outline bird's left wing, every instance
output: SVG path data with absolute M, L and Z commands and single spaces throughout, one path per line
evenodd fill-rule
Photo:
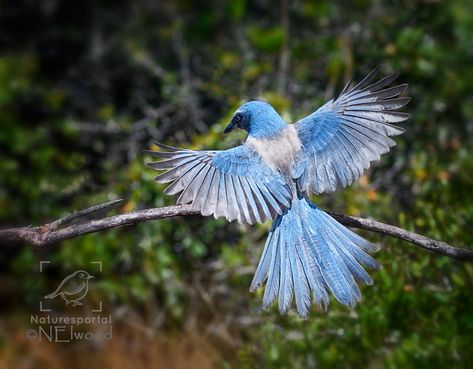
M 302 119 L 295 124 L 299 137 L 303 146 L 302 154 L 293 175 L 297 182 L 300 190 L 304 191 L 308 189 L 317 194 L 324 192 L 333 192 L 336 188 L 348 186 L 362 175 L 364 170 L 368 168 L 371 162 L 379 159 L 381 154 L 388 152 L 395 143 L 389 136 L 400 135 L 405 130 L 395 125 L 408 119 L 410 114 L 393 111 L 404 106 L 411 100 L 407 97 L 398 97 L 408 86 L 402 85 L 387 88 L 395 79 L 398 75 L 394 74 L 373 83 L 378 70 L 374 70 L 359 83 L 350 89 L 348 84 L 338 98 L 327 103 L 312 114 Z
M 282 175 L 265 164 L 259 155 L 246 145 L 242 145 L 228 150 L 218 151 L 197 151 L 172 147 L 156 143 L 161 148 L 167 151 L 145 151 L 149 154 L 163 160 L 146 164 L 152 168 L 166 171 L 155 178 L 160 183 L 173 182 L 165 189 L 165 193 L 170 195 L 181 193 L 176 204 L 191 204 L 193 209 L 199 211 L 204 215 L 225 216 L 229 221 L 236 220 L 241 223 L 253 224 L 257 222 L 261 223 L 283 213 L 286 208 L 290 206 L 291 192 Z

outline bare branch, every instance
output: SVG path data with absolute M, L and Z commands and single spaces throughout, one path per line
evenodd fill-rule
M 190 205 L 181 205 L 147 209 L 129 212 L 94 220 L 86 220 L 81 223 L 57 229 L 62 225 L 71 221 L 110 207 L 117 204 L 123 200 L 116 200 L 70 214 L 51 223 L 36 227 L 28 227 L 0 230 L 0 245 L 8 244 L 27 243 L 39 248 L 45 248 L 64 240 L 74 238 L 86 234 L 98 232 L 127 225 L 131 225 L 141 222 L 182 216 L 197 215 L 198 211 L 192 210 Z M 433 252 L 441 254 L 458 260 L 473 261 L 473 250 L 458 248 L 450 245 L 398 227 L 386 224 L 373 220 L 331 212 L 326 212 L 345 226 L 367 230 L 400 239 Z
M 390 225 L 373 220 L 352 216 L 351 216 L 329 211 L 328 213 L 335 219 L 347 227 L 357 228 L 378 233 L 396 238 L 424 248 L 430 251 L 444 255 L 458 260 L 469 261 L 473 261 L 473 250 L 454 247 L 445 242 L 436 240 L 392 225 Z
M 94 213 L 97 213 L 110 208 L 123 202 L 123 199 L 119 199 L 97 205 L 84 209 L 74 212 L 49 224 L 49 228 L 52 230 L 56 230 L 58 228 L 62 225 L 73 221 L 74 220 L 88 216 Z

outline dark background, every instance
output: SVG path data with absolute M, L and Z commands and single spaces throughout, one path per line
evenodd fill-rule
M 127 199 L 119 212 L 174 203 L 153 180 L 155 173 L 144 166 L 143 149 L 152 147 L 151 140 L 197 148 L 229 148 L 244 139 L 242 134 L 221 135 L 235 107 L 252 98 L 270 101 L 288 121 L 296 121 L 336 94 L 348 79 L 359 79 L 379 64 L 383 74 L 400 71 L 399 83 L 409 83 L 411 121 L 404 125 L 407 133 L 395 139 L 399 144 L 351 188 L 314 199 L 322 208 L 378 219 L 464 248 L 473 245 L 473 151 L 473 8 L 470 0 L 440 1 L 244 1 L 101 1 L 0 1 L 0 221 L 3 226 L 42 224 L 80 208 L 117 198 Z M 252 368 L 473 368 L 473 267 L 387 237 L 361 233 L 383 247 L 376 257 L 385 269 L 372 273 L 375 285 L 363 289 L 363 302 L 353 311 L 333 301 L 328 314 L 314 310 L 308 320 L 302 322 L 294 312 L 280 318 L 276 308 L 260 312 L 261 293 L 249 294 L 248 288 L 270 224 L 248 227 L 197 216 L 147 223 L 70 240 L 42 254 L 25 247 L 0 249 L 0 366 L 7 368 L 89 368 L 103 366 L 118 368 Z M 114 320 L 113 340 L 64 344 L 28 341 L 25 336 L 30 314 L 37 313 L 38 301 L 72 271 L 86 268 L 91 259 L 103 261 L 104 271 L 93 284 L 87 297 L 91 304 L 101 299 Z M 52 266 L 45 275 L 37 272 L 39 260 L 50 260 Z M 89 315 L 87 303 L 80 314 Z

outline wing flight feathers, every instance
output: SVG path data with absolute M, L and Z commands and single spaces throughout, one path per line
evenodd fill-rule
M 176 204 L 191 204 L 194 210 L 198 210 L 204 215 L 225 216 L 229 221 L 237 220 L 241 223 L 253 224 L 257 222 L 261 223 L 283 213 L 286 208 L 290 206 L 291 192 L 280 173 L 275 171 L 263 163 L 260 157 L 247 146 L 243 145 L 224 151 L 197 151 L 172 147 L 156 142 L 154 143 L 163 150 L 158 151 L 144 150 L 148 154 L 161 160 L 147 163 L 149 167 L 164 172 L 155 177 L 156 181 L 162 183 L 171 183 L 165 190 L 166 195 L 180 194 Z
M 379 159 L 381 155 L 389 151 L 396 142 L 389 137 L 403 133 L 404 129 L 396 125 L 407 120 L 411 115 L 396 110 L 402 108 L 410 101 L 410 97 L 399 97 L 407 88 L 407 84 L 391 87 L 387 87 L 397 78 L 398 74 L 392 74 L 374 82 L 379 70 L 375 69 L 351 89 L 348 83 L 335 100 L 331 100 L 312 114 L 296 123 L 296 129 L 303 145 L 304 150 L 293 176 L 298 182 L 298 188 L 304 192 L 308 189 L 317 194 L 324 192 L 334 192 L 337 188 L 348 186 L 360 177 L 365 169 L 369 167 L 371 162 Z

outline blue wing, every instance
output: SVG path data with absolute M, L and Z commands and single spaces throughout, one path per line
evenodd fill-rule
M 388 152 L 395 143 L 389 136 L 400 135 L 405 130 L 393 124 L 403 122 L 409 118 L 409 114 L 392 111 L 404 107 L 411 99 L 407 97 L 398 97 L 406 89 L 407 85 L 385 88 L 397 78 L 396 74 L 388 76 L 372 84 L 378 70 L 374 70 L 358 84 L 350 89 L 348 84 L 337 99 L 330 101 L 313 113 L 295 124 L 298 134 L 303 146 L 303 152 L 293 174 L 301 191 L 309 189 L 316 194 L 324 192 L 333 192 L 336 188 L 345 187 L 357 180 L 370 165 L 372 161 L 379 160 L 381 154 Z
M 204 215 L 225 216 L 229 221 L 236 220 L 241 223 L 253 224 L 257 222 L 261 223 L 283 213 L 286 208 L 290 206 L 291 192 L 282 175 L 263 163 L 261 157 L 249 147 L 245 145 L 222 151 L 198 151 L 176 148 L 155 143 L 166 151 L 146 151 L 150 154 L 163 160 L 146 164 L 155 170 L 167 170 L 155 178 L 159 183 L 173 182 L 166 188 L 165 193 L 171 195 L 181 193 L 176 204 L 191 204 L 193 209 L 199 211 Z

